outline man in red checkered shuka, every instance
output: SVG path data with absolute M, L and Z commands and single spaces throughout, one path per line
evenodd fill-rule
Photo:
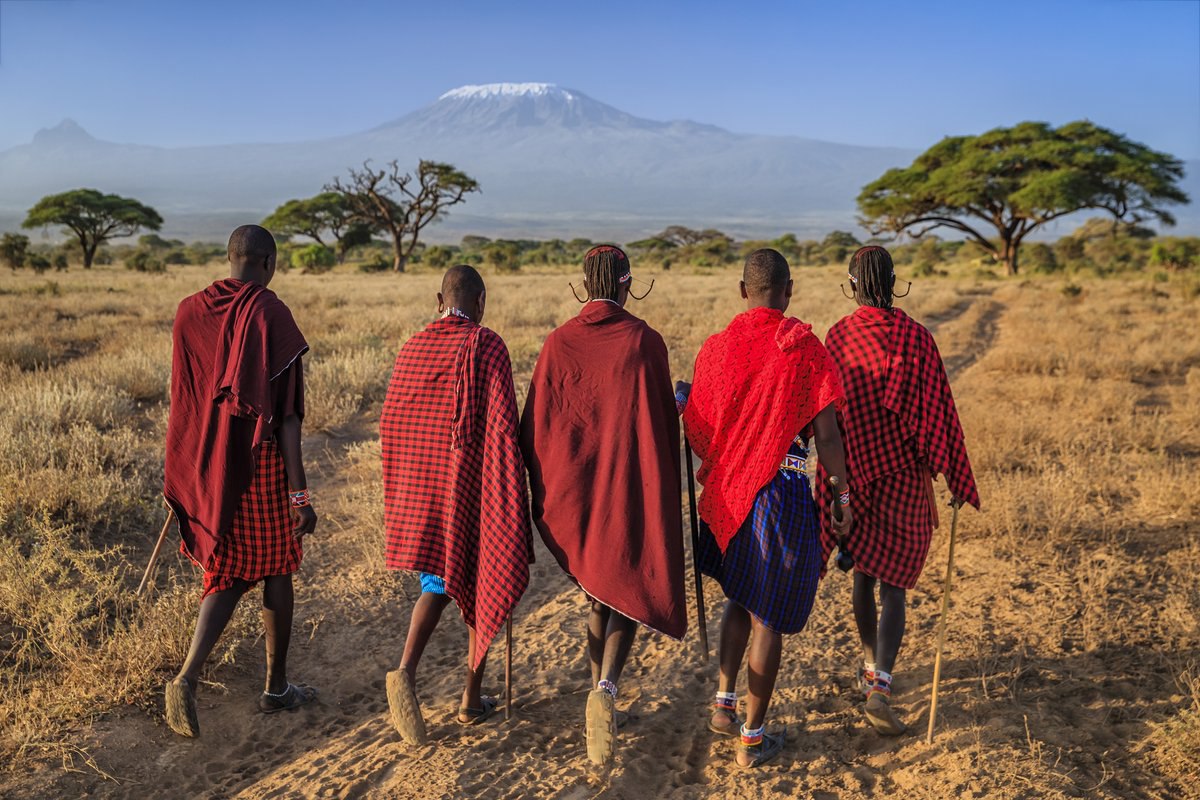
M 851 556 L 854 562 L 853 609 L 865 657 L 859 678 L 866 697 L 865 712 L 870 723 L 884 735 L 898 735 L 906 729 L 891 705 L 892 672 L 905 630 L 906 590 L 914 587 L 924 565 L 937 519 L 933 483 L 939 473 L 945 477 L 955 505 L 966 503 L 979 508 L 979 499 L 949 383 L 935 342 L 927 330 L 893 305 L 895 274 L 891 257 L 883 247 L 869 246 L 857 250 L 849 262 L 849 280 L 858 309 L 835 324 L 826 337 L 826 348 L 838 367 L 847 402 L 839 419 L 845 443 L 854 521 L 850 533 L 839 543 L 829 525 L 827 512 L 822 538 L 825 563 L 835 546 Z M 823 475 L 819 500 L 827 510 L 834 498 Z M 881 609 L 877 610 L 875 595 L 877 584 Z
M 498 334 L 481 325 L 487 296 L 482 276 L 470 265 L 455 265 L 446 272 L 437 296 L 438 317 L 404 343 L 397 356 L 380 420 L 387 569 L 419 573 L 422 592 L 414 605 L 399 668 L 387 673 L 385 683 L 392 723 L 408 744 L 425 744 L 427 739 L 426 725 L 415 692 L 418 664 L 446 606 L 455 601 L 468 631 L 465 678 L 456 721 L 463 725 L 477 725 L 492 717 L 498 701 L 481 693 L 488 646 L 520 600 L 528 584 L 532 547 L 525 468 L 519 445 L 519 428 L 511 363 L 505 343 Z
M 286 668 L 293 613 L 292 573 L 298 569 L 302 556 L 301 538 L 314 530 L 317 519 L 310 502 L 301 450 L 304 387 L 301 356 L 309 349 L 288 308 L 267 287 L 276 270 L 276 245 L 271 233 L 255 224 L 237 227 L 227 243 L 232 275 L 181 301 L 174 323 L 170 410 L 166 440 L 164 494 L 179 523 L 182 551 L 204 571 L 202 600 L 192 643 L 180 672 L 165 688 L 166 719 L 173 731 L 184 736 L 199 736 L 195 692 L 202 668 L 244 593 L 259 581 L 263 582 L 262 613 L 266 636 L 266 682 L 257 704 L 264 714 L 291 709 L 315 699 L 316 689 L 288 682 Z

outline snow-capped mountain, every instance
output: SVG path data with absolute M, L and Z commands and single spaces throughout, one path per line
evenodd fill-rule
M 482 190 L 428 233 L 431 240 L 452 240 L 467 232 L 509 236 L 588 236 L 630 240 L 672 224 L 720 228 L 737 235 L 774 235 L 787 230 L 808 236 L 855 226 L 855 197 L 862 186 L 890 167 L 908 164 L 915 151 L 851 146 L 801 138 L 744 134 L 687 121 L 661 121 L 639 118 L 573 90 L 544 83 L 500 83 L 458 87 L 431 104 L 364 133 L 307 142 L 168 148 L 98 141 L 71 120 L 38 132 L 31 143 L 0 152 L 0 230 L 15 229 L 26 210 L 44 194 L 85 186 L 137 197 L 165 214 L 167 235 L 221 239 L 232 224 L 260 218 L 287 199 L 315 194 L 333 177 L 369 158 L 379 162 L 395 159 L 411 169 L 420 158 L 449 161 L 479 180 Z

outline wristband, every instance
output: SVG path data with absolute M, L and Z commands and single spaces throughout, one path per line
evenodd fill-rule
M 296 492 L 289 492 L 288 496 L 291 507 L 298 508 L 311 505 L 311 492 L 307 488 Z

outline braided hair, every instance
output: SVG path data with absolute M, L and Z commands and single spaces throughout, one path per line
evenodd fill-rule
M 895 284 L 895 271 L 891 256 L 883 247 L 871 245 L 860 248 L 851 257 L 849 264 L 849 272 L 851 283 L 858 300 L 866 305 L 889 310 L 893 307 L 893 292 Z
M 626 254 L 618 247 L 610 245 L 599 245 L 589 250 L 584 259 L 584 276 L 589 299 L 597 300 L 604 299 L 618 302 L 621 286 L 629 281 L 631 272 L 630 262 Z

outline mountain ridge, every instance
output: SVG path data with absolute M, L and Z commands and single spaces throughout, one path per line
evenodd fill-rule
M 430 241 L 452 239 L 466 232 L 539 236 L 602 235 L 609 238 L 639 238 L 671 224 L 722 228 L 736 235 L 757 236 L 789 231 L 807 235 L 856 227 L 855 199 L 861 187 L 890 167 L 908 165 L 918 150 L 850 145 L 800 137 L 740 133 L 688 120 L 661 121 L 637 117 L 573 89 L 546 83 L 472 84 L 449 90 L 432 103 L 362 132 L 297 142 L 224 144 L 170 148 L 103 141 L 70 119 L 37 132 L 30 143 L 0 151 L 0 228 L 46 194 L 84 186 L 133 196 L 158 208 L 167 219 L 166 234 L 221 239 L 229 219 L 261 218 L 287 199 L 315 194 L 334 177 L 369 160 L 379 163 L 396 159 L 405 170 L 415 168 L 418 158 L 451 162 L 478 180 L 483 190 L 429 231 Z M 1200 228 L 1184 207 L 1177 230 Z M 1200 163 L 1188 164 L 1189 179 L 1195 183 Z M 1200 188 L 1184 188 L 1195 198 Z

